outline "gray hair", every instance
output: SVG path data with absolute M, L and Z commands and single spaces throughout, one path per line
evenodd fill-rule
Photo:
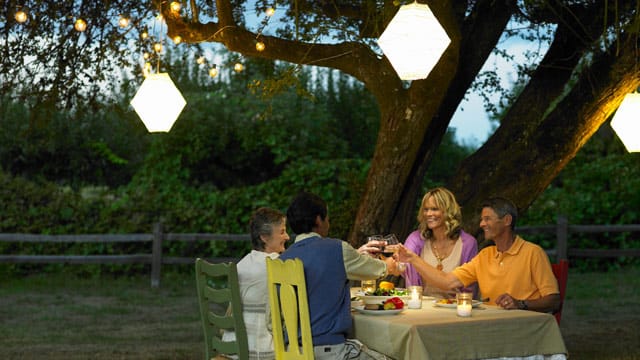
M 250 233 L 252 246 L 254 250 L 259 250 L 261 251 L 265 249 L 265 243 L 261 240 L 261 235 L 268 236 L 272 234 L 274 227 L 282 224 L 286 218 L 285 214 L 278 210 L 263 207 L 256 210 L 252 215 L 249 224 Z
M 511 225 L 511 229 L 515 231 L 515 227 L 518 216 L 518 212 L 517 208 L 514 203 L 507 199 L 502 197 L 493 197 L 486 200 L 482 203 L 481 208 L 490 208 L 501 218 L 507 215 L 511 215 L 512 219 Z

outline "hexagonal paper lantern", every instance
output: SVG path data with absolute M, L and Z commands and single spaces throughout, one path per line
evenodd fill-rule
M 177 118 L 186 104 L 185 100 L 167 73 L 148 74 L 132 101 L 131 104 L 145 125 L 149 132 L 168 132 L 172 127 Z
M 401 6 L 397 13 L 388 25 L 378 40 L 378 44 L 387 57 L 400 78 L 404 80 L 414 80 L 426 78 L 437 63 L 451 41 L 447 34 L 431 11 L 428 5 L 424 4 L 413 3 Z
M 632 93 L 626 95 L 616 112 L 611 122 L 611 126 L 625 146 L 628 152 L 640 152 L 640 93 Z

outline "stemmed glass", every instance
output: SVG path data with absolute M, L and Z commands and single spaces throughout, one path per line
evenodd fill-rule
M 386 242 L 386 247 L 382 250 L 382 254 L 386 257 L 393 256 L 393 254 L 397 252 L 399 247 L 400 242 L 395 234 L 389 234 L 382 239 Z M 404 272 L 406 268 L 406 263 L 398 263 L 398 268 L 400 272 Z

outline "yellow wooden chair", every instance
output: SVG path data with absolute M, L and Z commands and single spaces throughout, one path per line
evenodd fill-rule
M 307 293 L 303 264 L 299 258 L 284 260 L 267 258 L 267 269 L 268 287 L 274 343 L 274 352 L 277 360 L 284 359 L 314 359 Z M 283 323 L 290 343 L 285 346 L 283 332 Z M 299 333 L 302 341 L 302 346 L 300 347 L 298 339 Z
M 240 359 L 249 359 L 248 339 L 243 317 L 236 264 L 230 263 L 211 264 L 205 260 L 198 258 L 195 266 L 198 297 L 205 342 L 205 360 L 227 358 L 223 355 L 238 355 Z M 236 332 L 236 341 L 222 341 L 222 329 Z

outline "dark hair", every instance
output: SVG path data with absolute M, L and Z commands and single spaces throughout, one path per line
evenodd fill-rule
M 285 214 L 278 210 L 263 207 L 256 210 L 251 216 L 249 223 L 249 228 L 252 246 L 256 250 L 265 250 L 265 244 L 260 235 L 271 235 L 274 227 L 282 224 L 286 218 Z
M 509 200 L 505 198 L 499 197 L 495 197 L 487 199 L 483 202 L 481 208 L 490 208 L 494 210 L 500 219 L 507 215 L 511 215 L 512 219 L 511 225 L 511 229 L 515 231 L 515 227 L 518 216 L 518 212 L 517 208 L 514 203 Z
M 316 219 L 318 215 L 322 220 L 326 219 L 328 211 L 326 202 L 323 199 L 316 195 L 311 193 L 302 191 L 293 199 L 287 211 L 287 219 L 291 228 L 295 234 L 301 234 L 311 232 L 316 224 Z

